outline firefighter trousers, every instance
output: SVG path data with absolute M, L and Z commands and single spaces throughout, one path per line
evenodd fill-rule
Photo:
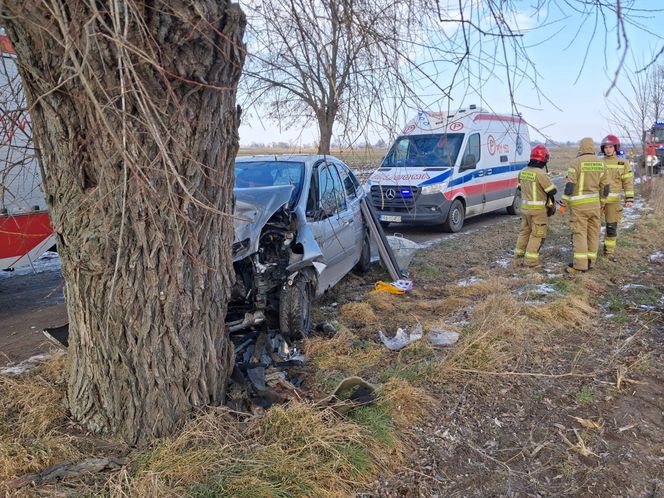
M 604 213 L 606 226 L 605 228 L 604 247 L 604 253 L 610 255 L 614 253 L 617 241 L 617 237 L 618 225 L 621 219 L 623 208 L 621 202 L 612 202 L 606 204 Z
M 570 207 L 570 221 L 572 229 L 573 255 L 573 267 L 578 270 L 588 270 L 590 263 L 596 260 L 598 251 L 601 222 L 600 217 L 600 206 L 597 202 L 596 204 L 587 204 Z
M 522 211 L 522 222 L 517 241 L 515 253 L 516 257 L 524 256 L 524 261 L 527 266 L 537 266 L 539 263 L 539 252 L 546 236 L 548 220 L 545 209 L 539 210 L 532 212 Z

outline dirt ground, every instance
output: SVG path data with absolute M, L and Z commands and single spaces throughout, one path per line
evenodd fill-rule
M 511 216 L 441 241 L 417 254 L 411 268 L 415 289 L 404 297 L 370 292 L 375 281 L 388 276 L 378 267 L 365 276 L 349 276 L 318 302 L 317 319 L 333 323 L 337 334 L 305 341 L 304 348 L 312 369 L 306 381 L 326 392 L 341 378 L 356 374 L 379 386 L 400 379 L 419 389 L 430 412 L 417 424 L 398 429 L 406 450 L 385 450 L 381 461 L 393 459 L 395 465 L 381 465 L 372 483 L 356 478 L 355 494 L 329 492 L 319 496 L 406 497 L 601 496 L 664 497 L 664 195 L 664 187 L 657 196 L 627 212 L 620 229 L 616 263 L 601 257 L 593 271 L 573 278 L 563 272 L 571 253 L 567 215 L 553 217 L 542 253 L 545 269 L 535 271 L 513 265 L 511 259 L 519 221 Z M 450 347 L 432 347 L 425 337 L 398 352 L 387 351 L 378 339 L 378 330 L 391 334 L 399 327 L 411 327 L 420 322 L 426 333 L 436 327 L 460 333 L 459 342 Z M 24 297 L 34 303 L 33 311 L 12 319 L 14 330 L 39 330 L 38 319 L 57 319 L 58 282 L 45 278 L 41 291 Z M 20 286 L 10 290 L 17 295 L 7 299 L 7 281 L 0 280 L 0 321 L 5 329 L 12 301 L 19 298 Z M 391 421 L 380 418 L 366 425 L 379 436 L 389 435 Z M 143 455 L 129 476 L 138 481 L 149 458 Z M 208 487 L 190 496 L 229 496 Z M 150 482 L 169 479 L 166 470 L 148 474 Z M 290 482 L 297 479 L 297 467 L 289 467 L 283 478 Z M 139 487 L 137 492 L 112 496 L 141 496 Z M 166 483 L 175 487 L 181 474 Z M 277 496 L 269 490 L 254 496 Z M 308 496 L 285 492 L 278 496 Z M 2 344 L 11 344 L 3 331 Z M 291 457 L 300 450 L 286 448 Z M 210 481 L 207 474 L 198 481 Z
M 64 303 L 62 275 L 58 270 L 52 270 L 33 274 L 14 275 L 9 273 L 0 276 L 0 367 L 27 359 L 30 356 L 51 351 L 50 344 L 41 332 L 46 327 L 55 327 L 67 323 L 67 315 Z
M 399 366 L 388 371 L 425 388 L 440 403 L 424 423 L 412 430 L 412 454 L 399 474 L 378 480 L 360 496 L 494 497 L 503 496 L 601 496 L 664 497 L 664 255 L 664 222 L 645 205 L 628 213 L 620 234 L 617 263 L 601 258 L 593 271 L 579 277 L 568 277 L 562 272 L 570 256 L 568 216 L 555 215 L 542 253 L 546 269 L 538 271 L 516 268 L 509 263 L 519 221 L 512 220 L 460 237 L 449 239 L 417 256 L 412 270 L 417 289 L 410 305 L 374 308 L 378 319 L 375 328 L 391 329 L 418 321 L 443 323 L 463 336 L 479 329 L 483 333 L 462 345 L 464 353 L 409 347 L 391 358 Z M 344 313 L 344 301 L 357 299 L 357 285 L 351 292 L 340 288 L 322 309 L 323 316 L 354 326 L 351 313 Z M 444 309 L 454 296 L 462 299 L 459 310 Z M 431 301 L 431 307 L 422 306 L 422 298 Z M 441 369 L 430 373 L 424 365 Z M 359 372 L 371 378 L 371 371 Z M 493 299 L 496 307 L 486 305 Z

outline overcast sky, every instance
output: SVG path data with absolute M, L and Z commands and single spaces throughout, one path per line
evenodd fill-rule
M 605 32 L 603 26 L 592 36 L 594 20 L 590 19 L 583 24 L 580 15 L 566 15 L 553 9 L 545 19 L 532 16 L 532 0 L 519 1 L 524 7 L 516 16 L 532 61 L 536 66 L 540 91 L 547 98 L 539 98 L 529 82 L 521 82 L 515 92 L 515 100 L 524 117 L 531 126 L 531 138 L 542 140 L 542 134 L 557 141 L 576 141 L 585 136 L 590 136 L 598 140 L 610 132 L 615 132 L 607 121 L 609 100 L 620 98 L 614 90 L 607 101 L 604 95 L 610 88 L 621 54 L 615 31 Z M 631 71 L 647 62 L 664 47 L 664 39 L 658 35 L 664 25 L 664 0 L 632 0 L 633 8 L 641 10 L 638 14 L 640 26 L 626 25 L 629 44 L 629 51 L 622 72 Z M 312 125 L 307 127 L 297 126 L 285 131 L 268 122 L 261 122 L 254 118 L 245 120 L 240 128 L 241 146 L 248 146 L 253 143 L 289 142 L 294 145 L 313 143 L 317 140 L 317 128 Z M 498 112 L 510 112 L 511 106 L 503 71 L 499 70 L 497 75 L 489 77 L 478 89 L 478 94 L 468 95 L 466 89 L 456 91 L 452 108 L 466 107 L 471 104 L 478 104 Z M 382 137 L 374 133 L 370 138 L 372 142 Z M 619 76 L 617 84 L 624 85 L 624 77 Z M 609 26 L 613 28 L 616 20 L 608 19 Z M 660 55 L 659 62 L 664 65 L 664 55 Z M 623 0 L 623 5 L 629 4 L 631 0 Z M 430 110 L 436 110 L 437 104 L 433 104 Z

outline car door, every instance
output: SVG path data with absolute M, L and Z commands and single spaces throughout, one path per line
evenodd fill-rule
M 353 266 L 355 261 L 359 260 L 362 250 L 366 228 L 363 219 L 360 202 L 361 200 L 361 187 L 358 181 L 350 170 L 348 166 L 341 162 L 334 162 L 342 182 L 347 201 L 347 209 L 348 211 L 347 218 L 350 222 L 352 238 L 352 244 L 349 248 L 349 256 L 353 261 Z
M 354 221 L 349 210 L 342 183 L 336 168 L 333 164 L 326 162 L 320 162 L 313 171 L 311 194 L 308 201 L 307 212 L 308 223 L 323 255 L 326 267 L 319 276 L 319 288 L 321 292 L 333 285 L 345 275 L 350 268 L 347 262 L 349 250 L 352 246 L 352 226 Z

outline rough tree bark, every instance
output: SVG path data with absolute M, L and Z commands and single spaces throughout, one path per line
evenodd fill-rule
M 62 261 L 70 325 L 68 405 L 73 416 L 92 430 L 118 434 L 131 444 L 140 444 L 171 432 L 197 406 L 221 403 L 233 361 L 232 349 L 223 325 L 233 272 L 231 250 L 233 236 L 232 213 L 232 164 L 238 148 L 239 111 L 236 107 L 236 89 L 245 55 L 242 39 L 246 21 L 239 7 L 225 0 L 0 0 L 0 16 L 15 48 L 29 103 L 35 141 L 39 148 L 47 199 Z
M 316 114 L 319 130 L 320 139 L 318 147 L 318 154 L 330 154 L 331 143 L 333 128 L 337 113 L 337 108 L 329 105 L 327 108 L 318 110 Z

